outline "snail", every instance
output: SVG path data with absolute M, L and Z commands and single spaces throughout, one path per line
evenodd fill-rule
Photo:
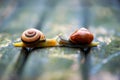
M 68 40 L 63 38 L 63 36 L 59 36 L 60 40 L 59 39 L 59 44 L 63 46 L 64 44 L 64 46 L 75 47 L 94 47 L 98 45 L 100 43 L 96 42 L 92 42 L 94 38 L 93 34 L 85 28 L 81 28 L 79 29 L 78 29 L 75 31 L 70 35 Z
M 21 41 L 23 42 L 17 42 L 12 44 L 16 47 L 45 47 L 56 46 L 58 44 L 56 39 L 55 38 L 51 39 L 46 39 L 44 34 L 40 31 L 34 28 L 31 28 L 26 30 L 22 33 L 21 37 Z

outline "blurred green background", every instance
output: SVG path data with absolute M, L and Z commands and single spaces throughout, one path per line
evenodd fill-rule
M 19 80 L 33 80 L 88 80 L 120 80 L 120 25 L 120 0 L 0 0 L 0 80 L 14 80 L 12 79 Z M 94 41 L 97 41 L 101 43 L 96 47 L 91 49 L 91 50 L 88 57 L 84 59 L 84 57 L 79 49 L 65 48 L 50 48 L 40 49 L 34 50 L 30 52 L 25 49 L 21 48 L 16 48 L 11 44 L 16 41 L 20 41 L 20 36 L 23 31 L 32 27 L 33 27 L 43 31 L 47 38 L 52 38 L 54 37 L 60 33 L 62 33 L 68 38 L 69 36 L 73 31 L 82 27 L 88 28 L 94 35 L 95 36 Z

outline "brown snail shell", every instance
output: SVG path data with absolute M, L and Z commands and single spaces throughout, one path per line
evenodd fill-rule
M 90 44 L 94 38 L 93 34 L 85 28 L 79 28 L 81 29 L 77 30 L 72 34 L 70 36 L 69 40 L 74 44 Z
M 23 43 L 30 45 L 35 44 L 42 41 L 45 41 L 45 37 L 43 33 L 40 31 L 36 29 L 32 28 L 30 29 L 28 29 L 23 32 L 21 36 L 21 41 L 22 39 Z

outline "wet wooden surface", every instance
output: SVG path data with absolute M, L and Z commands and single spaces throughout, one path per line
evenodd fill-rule
M 104 5 L 101 3 L 98 4 L 97 0 L 92 0 L 89 2 L 85 0 L 85 2 L 81 0 L 66 0 L 62 1 L 56 0 L 31 0 L 27 1 L 21 0 L 11 0 L 6 2 L 2 0 L 0 2 L 0 59 L 0 80 L 119 80 L 120 78 L 120 62 L 119 64 L 120 58 L 120 29 L 119 25 L 120 25 L 119 21 L 120 21 L 118 13 L 119 14 L 120 13 L 119 6 L 114 5 L 108 6 L 110 5 Z M 95 37 L 94 41 L 97 41 L 101 43 L 97 47 L 91 48 L 89 54 L 87 55 L 83 55 L 89 53 L 86 51 L 81 50 L 83 49 L 64 47 L 55 47 L 41 48 L 30 50 L 23 48 L 13 47 L 12 43 L 20 40 L 21 33 L 25 30 L 32 27 L 36 28 L 40 30 L 45 34 L 47 38 L 52 38 L 61 33 L 65 35 L 67 37 L 75 30 L 81 27 L 86 27 L 93 33 Z M 86 4 L 86 2 L 88 3 L 90 4 Z

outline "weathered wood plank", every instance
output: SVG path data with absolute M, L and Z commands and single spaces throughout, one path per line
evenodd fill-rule
M 58 48 L 49 48 L 35 49 L 35 50 L 30 52 L 29 54 L 30 54 L 28 58 L 24 67 L 23 66 L 22 79 L 24 80 L 28 80 L 26 79 L 33 80 L 31 79 L 40 80 L 53 80 L 53 79 L 57 80 L 61 79 L 64 80 L 72 78 L 70 79 L 75 79 L 77 80 L 81 78 L 79 72 L 79 63 L 78 58 L 80 54 L 78 54 L 78 51 L 80 50 L 69 48 L 60 48 L 56 47 Z M 56 6 L 56 10 L 53 15 L 52 14 L 50 18 L 49 16 L 47 20 L 46 18 L 46 22 L 45 25 L 48 25 L 42 29 L 43 33 L 45 33 L 45 34 L 47 38 L 52 38 L 56 36 L 57 34 L 61 33 L 65 33 L 67 35 L 72 31 L 71 28 L 75 29 L 75 27 L 71 27 L 71 25 L 76 26 L 73 24 L 68 24 L 64 23 L 64 20 L 69 23 L 74 19 L 72 18 L 69 20 L 68 17 L 62 17 L 63 14 L 65 16 L 70 13 L 72 17 L 72 15 L 75 15 L 75 13 L 71 13 L 70 12 L 75 12 L 70 9 L 66 10 L 64 10 L 62 15 L 61 16 L 59 15 L 62 13 L 58 13 L 61 9 L 61 11 L 63 10 L 61 6 Z M 66 8 L 68 6 L 70 6 L 69 2 L 68 5 L 64 4 L 63 6 Z M 62 22 L 62 24 L 58 23 L 61 22 Z M 59 20 L 59 22 L 57 21 L 55 20 Z M 58 24 L 60 25 L 55 25 Z M 57 17 L 58 15 L 59 17 Z M 68 31 L 69 33 L 67 33 Z M 58 8 L 60 9 L 57 9 Z
M 119 65 L 120 67 L 118 60 L 120 60 L 119 55 L 120 57 L 119 51 L 120 53 L 120 47 L 118 46 L 119 44 L 119 36 L 116 34 L 120 34 L 119 33 L 118 27 L 119 23 L 115 21 L 118 19 L 113 16 L 115 13 L 116 15 L 116 13 L 112 11 L 117 9 L 113 8 L 112 9 L 107 7 L 95 6 L 96 9 L 92 10 L 94 11 L 93 14 L 97 16 L 94 20 L 92 19 L 94 22 L 92 25 L 92 26 L 96 26 L 97 27 L 92 27 L 92 29 L 94 32 L 98 41 L 100 42 L 100 44 L 97 49 L 92 50 L 91 59 L 91 64 L 92 64 L 90 72 L 91 77 L 90 78 L 91 80 L 96 79 L 94 80 L 100 79 L 104 80 L 106 79 L 113 80 L 111 79 L 115 80 L 119 80 L 119 76 L 120 72 L 118 68 Z M 103 12 L 99 14 L 100 11 L 97 10 L 102 10 Z M 111 13 L 113 14 L 112 16 Z
M 78 58 L 75 56 L 79 54 L 77 54 L 75 55 L 76 50 L 72 49 L 52 48 L 47 48 L 45 49 L 41 49 L 35 50 L 32 52 L 31 52 L 27 62 L 26 63 L 25 67 L 24 67 L 22 75 L 22 79 L 25 80 L 29 79 L 30 80 L 34 79 L 39 80 L 39 79 L 42 80 L 51 80 L 56 79 L 54 80 L 62 79 L 66 79 L 64 80 L 71 78 L 69 77 L 73 78 L 77 76 L 78 78 L 77 74 L 78 76 L 78 70 L 76 70 L 78 67 L 76 59 Z M 70 50 L 71 52 L 71 53 L 69 52 Z
M 22 67 L 20 66 L 24 65 L 24 61 L 26 58 L 26 52 L 25 50 L 21 50 L 21 48 L 17 48 L 13 47 L 12 43 L 16 40 L 17 40 L 21 39 L 19 38 L 24 29 L 29 28 L 36 24 L 37 24 L 37 20 L 38 18 L 36 17 L 40 16 L 40 12 L 37 10 L 34 9 L 39 7 L 36 5 L 34 8 L 30 9 L 29 10 L 29 6 L 33 5 L 33 6 L 36 4 L 31 4 L 31 2 L 28 2 L 30 3 L 26 3 L 28 4 L 23 6 L 25 7 L 20 8 L 20 7 L 17 9 L 21 9 L 16 13 L 15 13 L 14 17 L 12 17 L 7 26 L 2 26 L 4 29 L 0 35 L 1 40 L 0 47 L 1 56 L 0 61 L 0 66 L 1 64 L 0 70 L 1 76 L 0 74 L 0 79 L 5 80 L 9 80 L 18 79 L 20 75 L 18 74 L 22 73 L 20 71 Z M 31 19 L 28 17 L 32 16 Z M 34 14 L 33 12 L 34 10 Z M 30 24 L 29 22 L 30 20 Z

